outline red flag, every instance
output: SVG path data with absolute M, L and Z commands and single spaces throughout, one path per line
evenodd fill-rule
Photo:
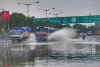
M 9 11 L 2 11 L 2 18 L 5 19 L 9 19 Z

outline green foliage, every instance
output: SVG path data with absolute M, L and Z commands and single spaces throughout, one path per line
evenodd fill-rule
M 75 29 L 80 29 L 82 31 L 80 32 L 85 32 L 92 31 L 92 32 L 94 35 L 96 31 L 97 32 L 99 29 L 100 31 L 100 27 L 98 27 L 91 25 L 93 26 L 88 26 L 88 29 L 86 25 L 78 24 L 76 24 L 72 27 Z
M 34 29 L 33 24 L 34 26 L 33 18 L 36 18 L 34 16 L 32 17 L 26 17 L 24 14 L 20 13 L 12 13 L 10 17 L 10 28 L 12 29 L 14 27 L 29 27 L 33 30 Z
M 26 23 L 26 16 L 21 13 L 13 13 L 12 15 L 11 13 L 10 20 L 10 26 L 11 28 L 16 27 L 20 27 L 25 25 Z
M 33 30 L 35 31 L 35 28 L 40 26 L 53 27 L 53 23 L 48 21 L 44 21 L 38 20 L 40 21 L 36 21 L 33 26 Z
M 80 29 L 82 33 L 83 32 L 87 32 L 87 26 L 85 25 L 80 24 L 76 24 L 72 26 L 74 27 L 72 28 L 76 29 Z
M 54 24 L 53 22 L 47 21 L 46 20 L 44 21 L 39 20 L 35 22 L 34 25 L 35 28 L 34 29 L 39 26 L 44 26 L 49 27 L 53 27 L 58 29 L 66 27 L 72 27 L 68 24 L 64 25 L 57 23 Z
M 94 26 L 89 26 L 88 29 L 88 31 L 90 31 L 94 32 L 98 29 Z
M 29 27 L 32 29 L 33 31 L 34 29 L 33 24 L 34 26 L 33 18 L 35 17 L 27 17 L 26 20 L 27 18 L 26 24 L 23 25 Z
M 58 23 L 55 23 L 53 27 L 58 28 L 58 29 L 62 28 L 62 25 Z
M 92 32 L 94 35 L 96 31 L 97 32 L 99 29 L 100 31 L 100 27 L 93 26 L 89 26 L 88 29 L 88 31 L 92 31 Z

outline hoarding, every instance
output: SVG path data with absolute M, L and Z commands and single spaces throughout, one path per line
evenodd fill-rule
M 2 11 L 2 19 L 9 19 L 9 11 Z

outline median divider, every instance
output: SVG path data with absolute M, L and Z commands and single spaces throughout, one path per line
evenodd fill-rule
M 0 40 L 9 39 L 12 37 L 9 35 L 0 35 Z

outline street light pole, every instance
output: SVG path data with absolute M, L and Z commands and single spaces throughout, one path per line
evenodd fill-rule
M 46 11 L 46 21 L 47 19 L 47 11 L 49 10 L 43 10 Z
M 28 18 L 29 16 L 29 5 L 27 5 L 27 6 Z
M 53 14 L 56 15 L 56 22 L 57 20 L 57 15 L 59 14 Z
M 48 9 L 46 10 L 37 8 L 39 9 L 37 10 L 41 10 L 46 11 L 46 21 L 47 19 L 47 12 L 52 9 L 56 9 L 54 8 Z
M 22 4 L 27 6 L 27 10 L 28 16 L 29 18 L 29 6 L 36 3 L 39 3 L 39 1 L 36 2 L 28 4 L 21 3 L 17 2 L 17 4 Z
M 56 23 L 57 21 L 57 15 L 64 13 L 62 12 L 57 14 L 49 13 L 50 14 L 56 15 Z

